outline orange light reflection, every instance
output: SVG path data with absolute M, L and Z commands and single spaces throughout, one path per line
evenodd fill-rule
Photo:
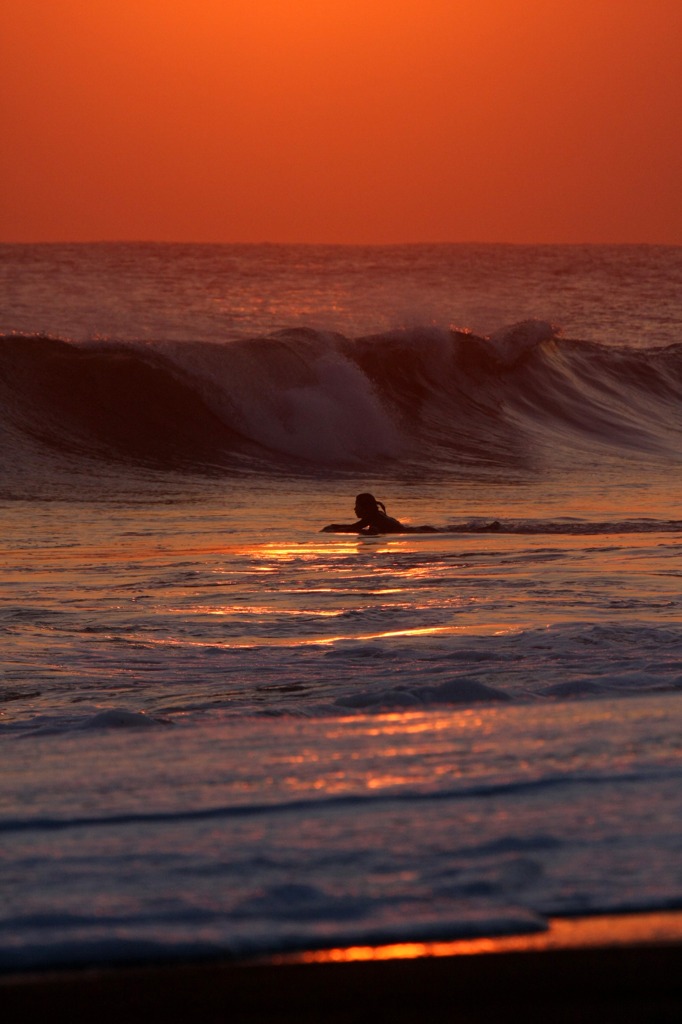
M 584 917 L 570 919 L 558 918 L 549 919 L 547 930 L 532 933 L 441 942 L 425 942 L 399 943 L 376 946 L 355 946 L 313 951 L 276 957 L 274 962 L 289 963 L 348 963 L 362 961 L 374 961 L 514 952 L 524 952 L 585 947 L 603 947 L 623 945 L 678 943 L 682 937 L 682 911 L 662 912 Z
M 364 634 L 341 634 L 330 636 L 319 636 L 306 638 L 294 637 L 256 636 L 245 636 L 235 640 L 192 640 L 182 637 L 167 637 L 163 638 L 129 635 L 126 641 L 140 643 L 150 647 L 179 646 L 199 648 L 216 648 L 225 649 L 248 648 L 257 646 L 287 647 L 292 648 L 314 646 L 329 646 L 338 642 L 349 641 L 355 642 L 376 639 L 423 635 L 431 635 L 462 632 L 474 632 L 463 627 L 428 627 Z M 480 632 L 490 633 L 489 629 Z

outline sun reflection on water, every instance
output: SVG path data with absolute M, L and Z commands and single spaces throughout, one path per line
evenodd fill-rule
M 474 955 L 513 952 L 530 952 L 557 949 L 607 947 L 638 944 L 647 945 L 679 943 L 682 932 L 682 911 L 665 911 L 649 913 L 606 915 L 571 918 L 555 918 L 548 920 L 546 929 L 539 928 L 529 933 L 432 942 L 406 942 L 381 945 L 359 945 L 281 955 L 274 958 L 276 963 L 344 963 Z

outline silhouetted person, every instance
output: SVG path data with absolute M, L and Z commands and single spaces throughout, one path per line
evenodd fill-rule
M 376 500 L 372 494 L 364 492 L 356 496 L 354 512 L 359 518 L 355 524 L 331 524 L 323 528 L 321 532 L 362 533 L 371 535 L 393 533 L 424 532 L 437 532 L 436 528 L 429 526 L 415 527 L 405 526 L 396 519 L 387 515 L 385 505 L 381 502 Z

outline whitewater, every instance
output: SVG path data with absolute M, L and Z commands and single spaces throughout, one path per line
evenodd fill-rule
M 544 931 L 551 917 L 682 908 L 681 579 L 682 249 L 644 246 L 234 246 L 105 244 L 0 246 L 0 741 L 3 769 L 0 785 L 0 970 L 258 954 L 346 945 Z M 352 522 L 354 496 L 371 490 L 402 523 L 436 527 L 433 533 L 370 537 L 319 532 L 330 522 Z

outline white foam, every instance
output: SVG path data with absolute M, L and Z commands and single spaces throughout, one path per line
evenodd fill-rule
M 333 336 L 315 332 L 313 337 L 273 337 L 256 342 L 197 347 L 181 344 L 170 349 L 173 360 L 198 380 L 205 400 L 227 425 L 246 437 L 272 450 L 303 459 L 338 464 L 399 456 L 407 444 L 395 420 L 361 369 L 339 350 Z

